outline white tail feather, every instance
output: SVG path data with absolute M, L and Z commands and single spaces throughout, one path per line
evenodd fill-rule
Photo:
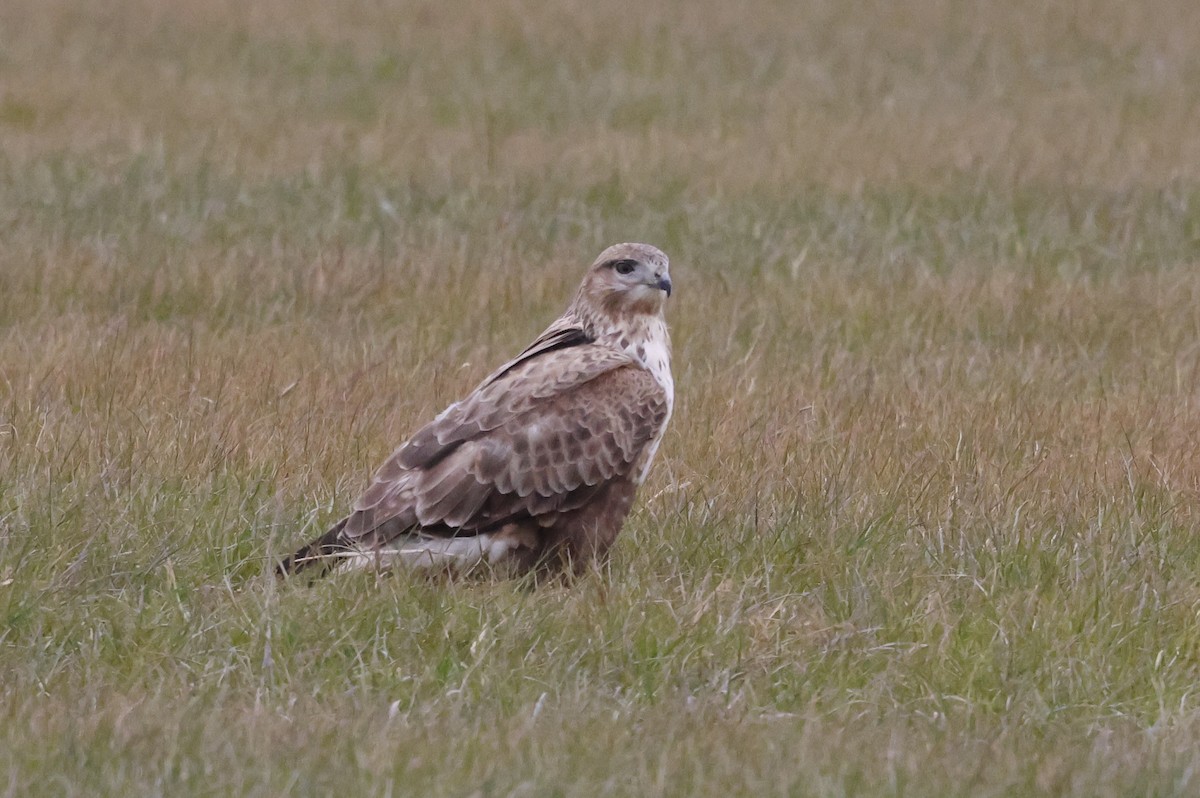
M 417 536 L 400 539 L 380 549 L 348 551 L 337 556 L 344 558 L 343 569 L 382 569 L 398 566 L 416 570 L 450 568 L 454 570 L 468 570 L 486 561 L 491 566 L 502 564 L 507 555 L 515 546 L 516 541 L 504 535 L 482 534 L 468 537 L 441 538 Z

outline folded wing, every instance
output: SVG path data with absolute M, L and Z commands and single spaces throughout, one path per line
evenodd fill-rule
M 651 374 L 625 354 L 606 347 L 578 345 L 560 349 L 552 348 L 504 367 L 461 402 L 454 404 L 400 447 L 378 471 L 371 485 L 357 503 L 341 534 L 344 541 L 363 540 L 377 546 L 416 528 L 449 536 L 480 534 L 510 522 L 531 519 L 550 527 L 558 514 L 580 508 L 610 481 L 629 478 L 664 422 L 668 411 L 667 396 Z

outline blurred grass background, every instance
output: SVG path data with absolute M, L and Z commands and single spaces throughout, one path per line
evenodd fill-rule
M 1200 424 L 1200 6 L 1184 0 L 1043 2 L 514 2 L 7 0 L 0 6 L 0 790 L 9 795 L 240 794 L 515 795 L 1192 795 L 1200 777 L 1200 542 L 1197 538 Z M 341 577 L 304 591 L 263 579 L 262 564 L 342 513 L 379 461 L 414 428 L 520 348 L 564 307 L 584 267 L 604 245 L 641 239 L 669 251 L 677 290 L 670 307 L 679 398 L 673 426 L 609 570 L 569 590 Z

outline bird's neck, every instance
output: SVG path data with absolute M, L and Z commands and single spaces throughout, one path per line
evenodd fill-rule
M 624 318 L 621 323 L 595 328 L 593 336 L 597 343 L 614 347 L 621 350 L 642 364 L 669 393 L 673 395 L 673 381 L 670 370 L 671 344 L 665 320 L 661 314 L 638 314 Z

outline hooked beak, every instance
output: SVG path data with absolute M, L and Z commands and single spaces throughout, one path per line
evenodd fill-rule
M 657 278 L 656 287 L 666 293 L 669 298 L 672 291 L 672 284 L 669 278 L 670 277 L 662 276 Z

